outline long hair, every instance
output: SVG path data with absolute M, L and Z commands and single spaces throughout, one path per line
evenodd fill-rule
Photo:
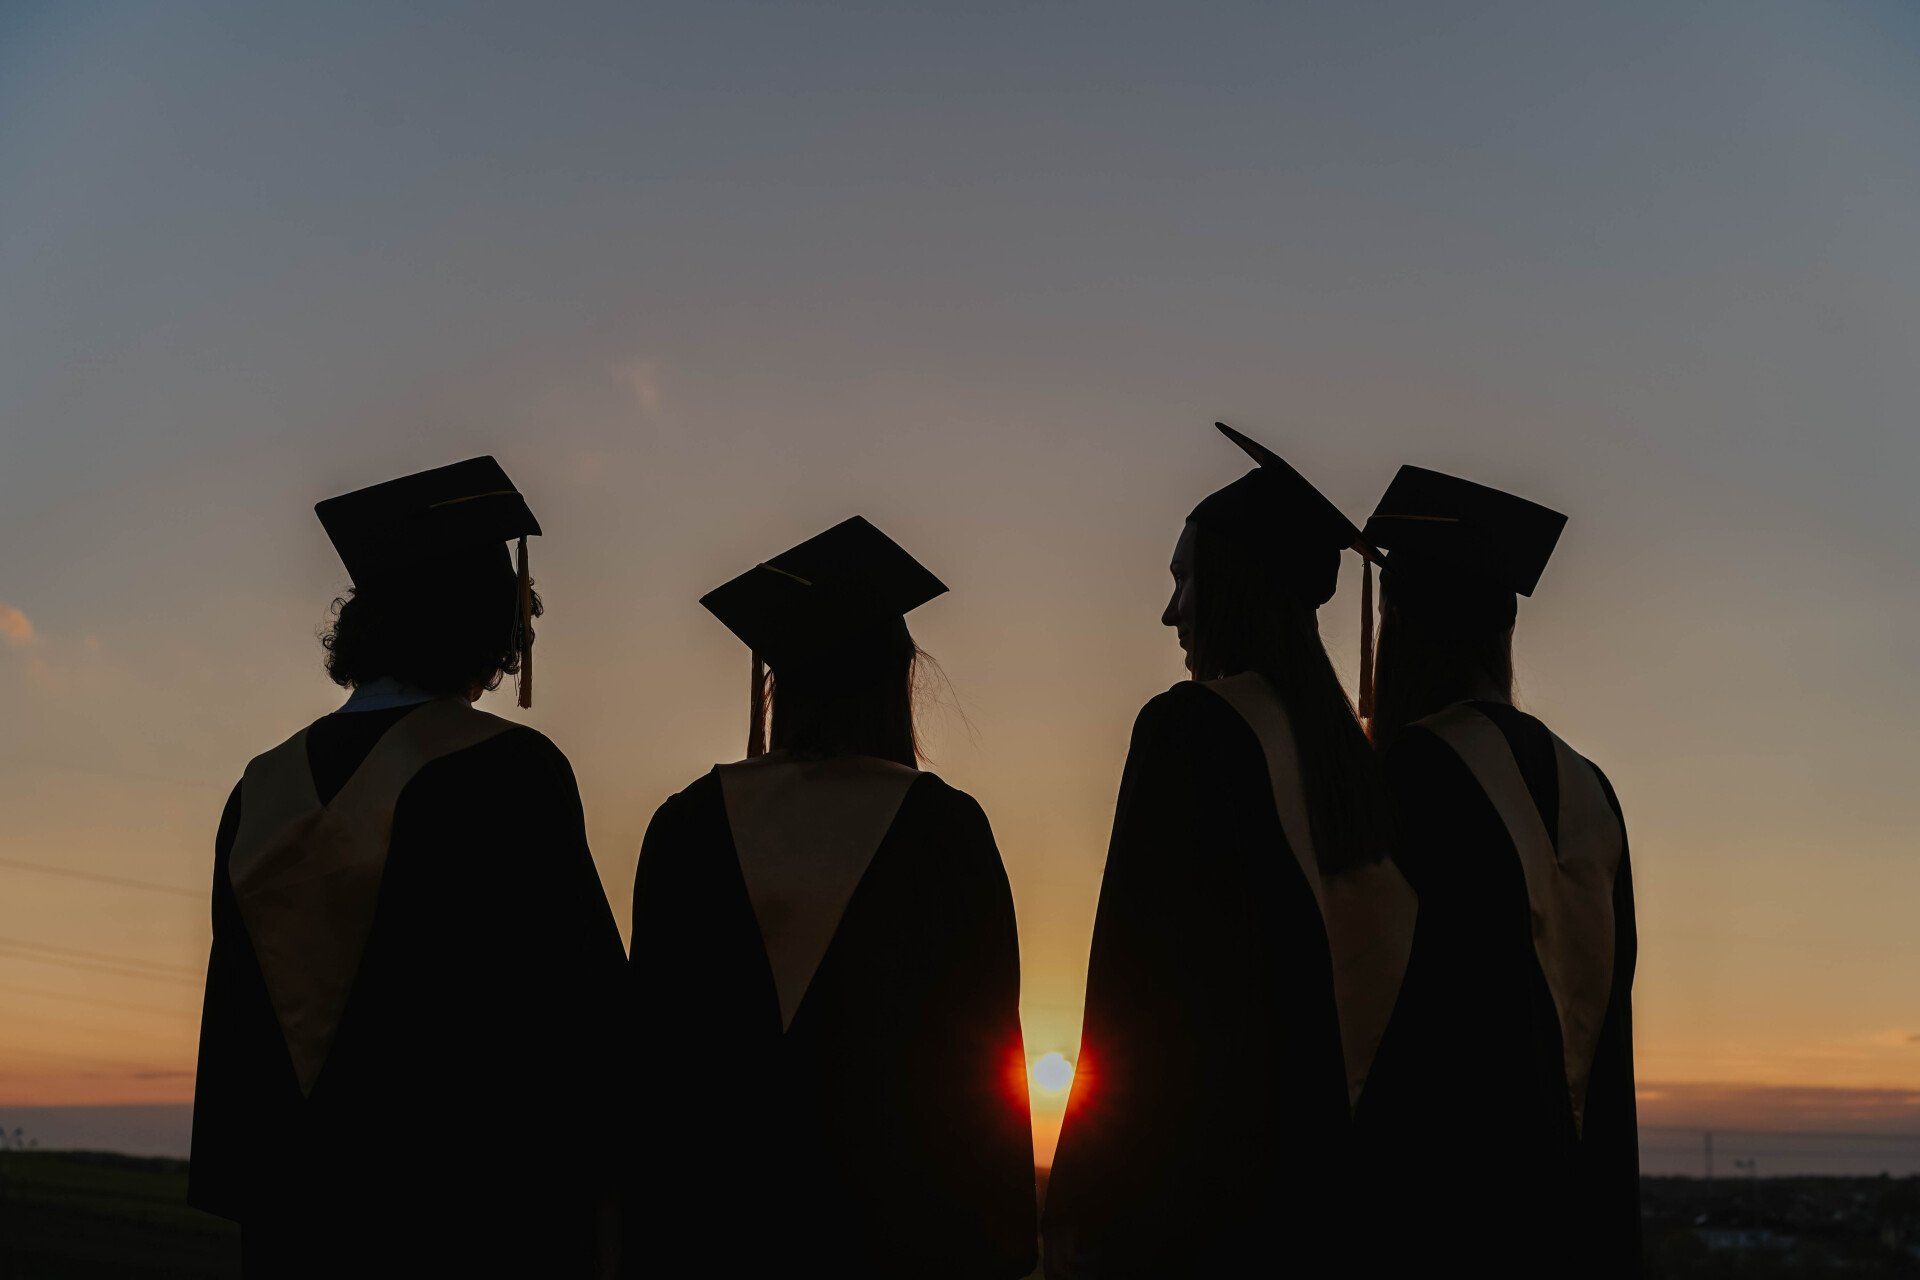
M 1383 751 L 1406 726 L 1465 699 L 1490 694 L 1511 702 L 1513 688 L 1512 638 L 1517 602 L 1512 592 L 1456 575 L 1430 573 L 1415 577 L 1389 571 L 1382 575 L 1382 613 L 1375 673 L 1374 713 L 1368 728 L 1375 747 Z
M 1193 675 L 1205 681 L 1255 670 L 1267 680 L 1285 709 L 1296 742 L 1309 825 L 1318 864 L 1324 873 L 1334 874 L 1381 860 L 1389 851 L 1386 796 L 1377 761 L 1319 636 L 1315 608 L 1277 586 L 1270 569 L 1245 553 L 1231 540 L 1196 526 L 1195 559 L 1196 614 L 1193 639 Z
M 921 758 L 914 723 L 915 677 L 924 654 L 914 642 L 903 618 L 896 618 L 818 655 L 788 658 L 767 675 L 767 699 L 771 706 L 770 748 L 809 758 L 854 754 L 889 760 L 914 768 Z

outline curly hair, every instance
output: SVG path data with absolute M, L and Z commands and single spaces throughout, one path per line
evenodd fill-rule
M 463 694 L 497 687 L 504 676 L 519 671 L 524 643 L 518 632 L 516 575 L 502 563 L 452 567 L 419 580 L 354 588 L 332 602 L 330 623 L 320 637 L 328 677 L 341 687 L 354 688 L 386 676 L 434 694 Z M 543 609 L 536 593 L 531 611 L 537 618 Z

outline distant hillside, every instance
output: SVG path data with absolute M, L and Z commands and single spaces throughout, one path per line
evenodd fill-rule
M 227 1280 L 240 1275 L 238 1232 L 228 1224 L 185 1205 L 186 1164 L 175 1160 L 83 1152 L 0 1152 L 0 1280 L 139 1280 L 164 1276 L 174 1280 Z
M 1848 1276 L 1871 1280 L 1920 1277 L 1920 1178 L 1723 1178 L 1712 1181 L 1664 1176 L 1642 1183 L 1650 1280 L 1716 1280 Z M 228 1224 L 185 1206 L 186 1163 L 97 1152 L 0 1152 L 0 1280 L 238 1280 L 238 1232 Z

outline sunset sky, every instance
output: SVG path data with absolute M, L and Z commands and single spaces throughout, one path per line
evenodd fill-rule
M 245 761 L 337 703 L 314 638 L 345 578 L 309 508 L 316 498 L 484 451 L 503 460 L 547 528 L 532 557 L 544 599 L 539 706 L 521 714 L 572 756 L 602 877 L 624 927 L 639 837 L 659 801 L 743 748 L 747 655 L 695 600 L 745 566 L 857 511 L 900 540 L 954 588 L 911 619 L 952 686 L 930 718 L 933 769 L 979 798 L 993 820 L 1020 910 L 1029 1052 L 1074 1051 L 1089 929 L 1128 729 L 1140 703 L 1181 676 L 1174 639 L 1156 623 L 1183 514 L 1244 464 L 1208 425 L 1220 417 L 1264 439 L 1360 516 L 1402 461 L 1463 473 L 1570 513 L 1561 548 L 1519 621 L 1521 700 L 1611 774 L 1627 812 L 1639 901 L 1638 1064 L 1648 1122 L 1920 1130 L 1920 787 L 1915 787 L 1920 441 L 1920 12 L 1907 3 L 745 5 L 8 4 L 0 18 L 0 1105 L 188 1099 L 214 822 Z M 1341 670 L 1356 670 L 1357 575 L 1351 567 L 1322 624 Z

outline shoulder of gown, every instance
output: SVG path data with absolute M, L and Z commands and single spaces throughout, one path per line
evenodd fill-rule
M 1161 737 L 1207 732 L 1224 724 L 1241 725 L 1245 724 L 1223 696 L 1199 681 L 1185 680 L 1150 698 L 1142 707 L 1135 720 L 1134 735 L 1137 743 L 1143 734 Z
M 1243 758 L 1248 768 L 1265 777 L 1265 759 L 1255 732 L 1224 697 L 1197 681 L 1183 681 L 1147 700 L 1135 718 L 1122 779 L 1120 804 L 1124 810 L 1129 793 L 1145 784 L 1160 792 L 1167 787 L 1200 788 L 1220 781 L 1219 765 L 1223 761 Z
M 931 771 L 922 771 L 910 786 L 895 821 L 896 825 L 907 819 L 926 822 L 932 830 L 947 833 L 952 837 L 941 842 L 961 855 L 984 855 L 1001 879 L 1005 879 L 989 820 L 984 809 L 970 793 L 953 786 Z
M 523 788 L 529 784 L 552 793 L 578 795 L 578 786 L 570 761 L 563 751 L 544 734 L 529 725 L 506 721 L 508 727 L 492 738 L 429 762 L 420 772 L 425 775 L 437 770 L 448 770 L 507 780 L 507 774 Z

